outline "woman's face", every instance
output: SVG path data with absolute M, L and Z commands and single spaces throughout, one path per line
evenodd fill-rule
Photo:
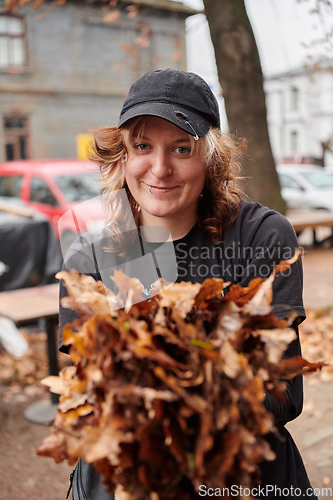
M 139 138 L 138 133 L 140 126 L 135 127 L 130 138 L 128 149 L 128 157 L 125 167 L 125 177 L 129 190 L 141 208 L 141 223 L 145 225 L 161 225 L 169 227 L 176 224 L 186 226 L 190 229 L 197 220 L 197 213 L 198 199 L 205 184 L 206 172 L 205 164 L 196 152 L 191 153 L 191 142 L 188 134 L 168 121 L 151 116 L 146 122 L 144 129 L 143 136 Z

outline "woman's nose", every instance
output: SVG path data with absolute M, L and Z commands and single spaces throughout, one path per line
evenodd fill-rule
M 154 152 L 156 153 L 153 155 L 152 162 L 151 170 L 154 175 L 158 178 L 162 178 L 167 177 L 170 171 L 170 159 L 166 151 L 159 150 Z

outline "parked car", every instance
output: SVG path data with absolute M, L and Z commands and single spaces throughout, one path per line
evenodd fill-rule
M 281 164 L 277 166 L 277 172 L 279 177 L 281 188 L 281 193 L 289 208 L 306 209 L 324 209 L 333 212 L 333 176 L 328 174 L 323 168 L 315 165 L 301 164 Z
M 0 197 L 16 197 L 21 199 L 25 205 L 44 214 L 49 221 L 56 237 L 60 239 L 63 253 L 80 233 L 85 232 L 99 233 L 104 225 L 105 218 L 99 195 L 100 191 L 100 184 L 98 180 L 100 176 L 97 166 L 93 162 L 70 159 L 48 159 L 46 160 L 24 160 L 7 162 L 0 164 Z

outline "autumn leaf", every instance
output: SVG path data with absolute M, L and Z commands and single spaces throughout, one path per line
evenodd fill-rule
M 201 483 L 221 488 L 234 484 L 252 486 L 260 480 L 259 463 L 263 460 L 274 460 L 274 455 L 266 439 L 267 433 L 276 432 L 272 415 L 264 408 L 265 394 L 270 393 L 279 401 L 284 401 L 285 382 L 280 379 L 292 378 L 297 374 L 314 372 L 322 367 L 323 363 L 309 362 L 299 357 L 284 360 L 283 354 L 296 335 L 289 327 L 290 319 L 277 319 L 271 307 L 272 285 L 276 273 L 284 270 L 296 260 L 290 259 L 277 266 L 269 278 L 252 280 L 246 289 L 234 284 L 224 297 L 222 293 L 226 285 L 222 280 L 208 279 L 203 284 L 177 283 L 160 290 L 150 301 L 142 301 L 142 283 L 119 272 L 112 277 L 117 288 L 116 294 L 104 288 L 103 284 L 73 271 L 57 275 L 64 281 L 68 294 L 62 305 L 75 309 L 80 317 L 74 325 L 65 325 L 63 332 L 64 343 L 70 346 L 70 356 L 75 365 L 61 372 L 58 377 L 47 377 L 44 383 L 61 396 L 51 435 L 38 450 L 38 455 L 53 457 L 57 463 L 64 460 L 73 463 L 80 457 L 94 464 L 109 492 L 116 490 L 124 499 L 137 500 L 148 498 L 193 500 L 198 498 L 198 488 Z M 118 307 L 111 311 L 108 298 Z
M 121 45 L 122 50 L 127 51 L 125 52 L 130 52 L 132 50 L 133 46 L 132 44 L 125 43 Z
M 114 9 L 104 14 L 102 19 L 104 23 L 119 21 L 121 17 L 121 13 L 120 13 L 119 9 Z

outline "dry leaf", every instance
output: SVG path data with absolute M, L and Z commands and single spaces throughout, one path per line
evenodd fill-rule
M 121 497 L 139 500 L 148 498 L 193 500 L 197 498 L 200 483 L 222 488 L 231 484 L 254 485 L 259 481 L 259 461 L 275 459 L 265 438 L 266 434 L 275 431 L 273 416 L 266 411 L 264 404 L 265 393 L 269 392 L 282 402 L 286 385 L 281 379 L 318 370 L 323 363 L 311 363 L 302 358 L 281 359 L 284 352 L 296 334 L 288 328 L 288 321 L 276 319 L 270 307 L 272 283 L 275 273 L 291 265 L 291 259 L 280 265 L 268 280 L 253 280 L 246 289 L 233 285 L 224 298 L 221 294 L 225 286 L 222 280 L 208 279 L 203 284 L 177 283 L 147 301 L 138 302 L 143 292 L 139 280 L 129 278 L 120 271 L 112 277 L 118 289 L 117 296 L 107 290 L 99 283 L 73 272 L 58 275 L 66 284 L 69 294 L 63 305 L 74 308 L 80 315 L 76 333 L 69 324 L 63 330 L 64 343 L 70 346 L 70 355 L 76 365 L 62 372 L 58 378 L 48 377 L 45 381 L 52 389 L 61 393 L 60 403 L 51 435 L 38 450 L 38 454 L 72 462 L 81 457 L 95 465 L 110 492 L 116 490 Z M 107 310 L 107 296 L 119 307 L 113 311 Z

